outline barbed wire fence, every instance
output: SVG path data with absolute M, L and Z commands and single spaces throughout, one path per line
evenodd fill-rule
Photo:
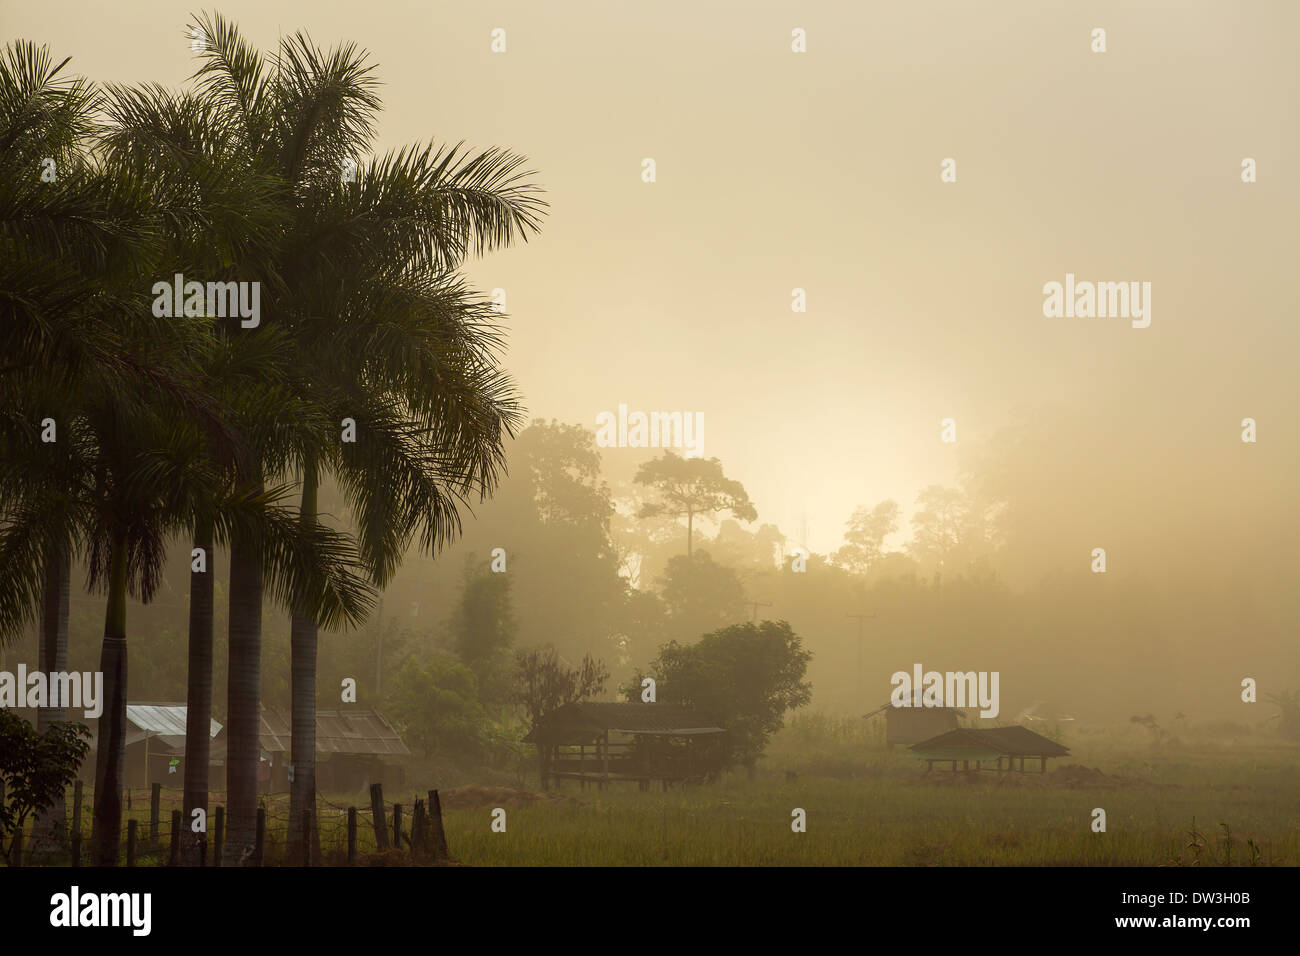
M 369 805 L 343 806 L 317 793 L 315 810 L 305 810 L 302 843 L 290 848 L 290 806 L 288 793 L 260 793 L 253 846 L 241 862 L 228 858 L 228 790 L 209 790 L 205 827 L 197 834 L 183 813 L 184 790 L 154 784 L 147 789 L 133 788 L 123 791 L 123 831 L 121 863 L 127 866 L 225 866 L 236 865 L 273 866 L 435 865 L 451 861 L 443 824 L 440 798 L 436 789 L 406 801 L 385 801 L 381 784 L 371 784 Z M 35 824 L 30 824 L 32 844 L 26 858 L 21 848 L 9 865 L 42 864 L 81 866 L 90 840 L 93 793 L 78 780 L 72 789 L 66 832 L 42 841 L 35 836 Z

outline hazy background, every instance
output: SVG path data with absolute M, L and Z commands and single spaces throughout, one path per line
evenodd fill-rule
M 1117 716 L 1156 704 L 1229 717 L 1243 675 L 1291 688 L 1300 683 L 1296 399 L 1296 226 L 1300 205 L 1299 5 L 1292 2 L 692 3 L 227 2 L 214 6 L 268 52 L 280 33 L 302 28 L 323 44 L 355 39 L 377 60 L 386 108 L 377 141 L 382 150 L 429 138 L 525 152 L 552 206 L 539 239 L 470 266 L 476 285 L 508 292 L 509 367 L 533 416 L 594 428 L 597 413 L 618 408 L 703 412 L 704 451 L 744 485 L 764 522 L 821 554 L 837 550 L 852 509 L 892 497 L 903 507 L 902 546 L 917 493 L 931 484 L 954 485 L 967 465 L 1011 498 L 1010 538 L 997 570 L 1016 599 L 981 623 L 972 606 L 894 620 L 872 675 L 881 691 L 895 665 L 1003 669 L 1003 697 L 1055 697 L 1076 710 L 1105 692 L 1095 682 L 1080 690 L 1080 666 L 1113 680 Z M 40 41 L 96 82 L 182 84 L 194 67 L 185 30 L 191 5 L 140 0 L 109 4 L 2 1 L 2 35 Z M 1080 279 L 1152 282 L 1152 325 L 1134 330 L 1126 319 L 1044 319 L 1042 285 L 1070 271 Z M 823 703 L 856 645 L 842 607 L 789 593 L 782 608 L 775 587 L 748 592 L 794 623 L 818 656 L 810 673 Z M 449 557 L 435 587 L 430 561 L 413 562 L 394 587 L 435 597 L 460 578 L 460 558 Z M 611 480 L 627 476 L 646 452 L 624 448 L 604 453 Z M 1108 549 L 1108 575 L 1088 573 L 1091 548 Z M 1046 692 L 1013 691 L 1017 666 Z M 1108 53 L 1090 53 L 1091 28 L 1106 28 Z M 808 30 L 808 53 L 790 53 L 792 28 Z M 1242 418 L 1258 421 L 1258 444 L 1240 442 Z M 939 162 L 956 158 L 958 182 L 941 184 Z M 492 28 L 507 30 L 508 53 L 490 53 Z M 1241 183 L 1241 159 L 1257 160 L 1259 182 Z M 940 420 L 956 419 L 958 443 L 940 442 Z M 807 289 L 808 313 L 790 311 L 792 288 Z M 656 159 L 658 182 L 641 182 L 641 158 Z

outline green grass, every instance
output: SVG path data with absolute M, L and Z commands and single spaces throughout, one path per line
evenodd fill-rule
M 997 786 L 995 773 L 984 773 L 975 784 L 932 785 L 922 780 L 923 766 L 900 749 L 886 753 L 870 724 L 815 716 L 796 721 L 773 740 L 755 781 L 734 773 L 715 786 L 643 794 L 630 787 L 581 791 L 567 783 L 563 792 L 583 803 L 507 810 L 507 832 L 490 832 L 490 809 L 446 813 L 446 827 L 453 854 L 474 865 L 691 865 L 720 866 L 813 865 L 825 866 L 1024 865 L 1133 866 L 1166 865 L 1300 865 L 1300 749 L 1271 738 L 1201 738 L 1187 744 L 1171 741 L 1154 750 L 1146 735 L 1125 730 L 1076 733 L 1062 740 L 1073 752 L 1048 768 L 1078 763 L 1130 781 L 1130 786 L 1115 789 Z M 798 806 L 807 812 L 807 832 L 791 832 L 791 811 Z M 1106 810 L 1106 833 L 1092 832 L 1093 808 Z
M 737 866 L 774 865 L 1080 865 L 1089 866 L 1190 864 L 1196 857 L 1187 847 L 1193 817 L 1204 838 L 1202 865 L 1223 863 L 1221 820 L 1232 826 L 1234 864 L 1250 862 L 1245 840 L 1251 837 L 1262 850 L 1261 865 L 1296 865 L 1300 860 L 1300 836 L 1295 795 L 1276 804 L 1254 789 L 1130 791 L 1045 790 L 918 786 L 900 781 L 804 779 L 793 782 L 762 781 L 663 793 L 592 791 L 576 795 L 590 804 L 507 809 L 507 832 L 491 833 L 489 809 L 446 813 L 446 826 L 453 853 L 464 862 L 480 865 L 696 865 Z M 791 811 L 797 806 L 807 811 L 807 833 L 791 832 Z M 1107 833 L 1091 832 L 1094 807 L 1107 810 Z
M 1130 781 L 1118 789 L 1072 789 L 1062 786 L 998 786 L 994 773 L 984 773 L 976 783 L 926 783 L 919 763 L 901 751 L 887 752 L 859 724 L 818 719 L 795 724 L 774 739 L 754 781 L 734 772 L 715 785 L 643 793 L 627 783 L 602 791 L 565 784 L 566 802 L 506 809 L 506 833 L 491 832 L 491 807 L 443 811 L 452 856 L 466 864 L 482 866 L 764 866 L 769 865 L 870 866 L 991 866 L 1300 865 L 1300 750 L 1271 737 L 1205 738 L 1163 744 L 1157 751 L 1141 733 L 1082 733 L 1063 740 L 1073 754 L 1050 765 L 1081 764 Z M 362 858 L 376 849 L 366 796 L 325 794 L 320 808 L 324 861 L 342 863 L 346 846 L 345 807 L 358 806 Z M 282 860 L 288 796 L 268 797 L 268 864 Z M 179 790 L 163 790 L 161 851 L 140 850 L 139 866 L 165 863 L 171 809 L 181 803 Z M 441 776 L 384 797 L 403 804 L 408 829 L 414 794 L 450 782 Z M 140 821 L 141 838 L 147 833 L 148 791 L 134 791 L 131 815 Z M 1092 810 L 1099 806 L 1107 812 L 1107 832 L 1092 833 Z M 807 812 L 807 833 L 791 832 L 792 809 Z M 82 828 L 88 838 L 92 794 L 87 789 Z M 225 796 L 213 794 L 212 807 Z

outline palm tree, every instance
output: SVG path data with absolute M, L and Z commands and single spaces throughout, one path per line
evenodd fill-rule
M 143 292 L 160 271 L 186 255 L 183 241 L 223 212 L 189 182 L 149 175 L 110 150 L 102 162 L 75 166 L 38 191 L 25 177 L 5 178 L 0 190 L 0 342 L 9 365 L 0 366 L 0 502 L 0 640 L 9 640 L 27 623 L 48 591 L 49 554 L 65 555 L 76 541 L 88 552 L 92 585 L 108 593 L 102 661 L 106 699 L 99 737 L 91 859 L 100 865 L 117 863 L 126 693 L 126 594 L 148 600 L 157 584 L 167 534 L 194 521 L 213 528 L 214 536 L 255 542 L 252 558 L 271 569 L 266 583 L 278 599 L 318 611 L 324 622 L 356 621 L 367 611 L 369 591 L 354 572 L 355 551 L 342 537 L 326 532 L 305 535 L 277 503 L 288 489 L 261 492 L 241 484 L 232 490 L 210 452 L 215 447 L 237 453 L 245 443 L 210 390 L 199 358 L 215 353 L 214 324 L 199 316 L 155 321 Z M 54 73 L 39 51 L 20 45 L 0 67 L 0 148 L 21 159 L 43 104 L 36 98 L 11 95 Z M 58 440 L 51 445 L 38 441 L 32 423 L 57 410 Z
M 203 97 L 227 116 L 226 128 L 240 131 L 249 168 L 272 171 L 284 181 L 281 196 L 290 227 L 278 252 L 276 317 L 295 342 L 297 394 L 337 421 L 351 417 L 363 439 L 349 445 L 302 442 L 295 465 L 303 480 L 300 519 L 305 528 L 317 525 L 319 485 L 325 472 L 336 473 L 356 513 L 363 555 L 377 585 L 386 583 L 411 537 L 419 533 L 422 545 L 435 548 L 458 530 L 458 505 L 470 492 L 488 493 L 502 466 L 502 442 L 519 421 L 511 384 L 495 365 L 496 336 L 487 304 L 477 300 L 450 273 L 467 254 L 504 245 L 537 229 L 543 205 L 519 168 L 522 159 L 499 149 L 466 158 L 458 148 L 405 150 L 368 164 L 349 183 L 341 173 L 369 148 L 379 104 L 366 54 L 350 44 L 325 53 L 300 33 L 281 42 L 274 76 L 231 24 L 216 16 L 197 24 L 210 39 L 195 77 Z M 294 608 L 291 637 L 293 766 L 289 846 L 299 847 L 302 812 L 315 802 L 315 698 L 317 625 L 305 608 Z M 255 568 L 237 586 L 248 591 L 240 652 L 254 655 Z M 232 693 L 235 686 L 235 586 L 232 577 Z M 249 687 L 251 670 L 237 680 Z M 232 697 L 232 749 L 236 734 Z
M 129 276 L 148 242 L 145 188 L 104 175 L 85 161 L 83 152 L 92 131 L 97 92 L 82 78 L 63 75 L 68 59 L 55 64 L 47 49 L 20 40 L 7 46 L 0 60 L 0 163 L 18 173 L 0 181 L 0 347 L 0 402 L 7 414 L 0 446 L 0 550 L 5 557 L 0 585 L 0 644 L 14 637 L 39 605 L 41 669 L 66 670 L 68 601 L 72 558 L 79 539 L 78 455 L 75 438 L 79 396 L 88 388 L 99 390 L 148 377 L 123 346 L 121 327 L 130 320 Z M 35 825 L 38 840 L 62 831 L 65 811 L 61 801 Z M 54 423 L 54 442 L 34 442 L 33 424 L 49 419 Z M 67 714 L 62 707 L 41 709 L 37 726 L 43 731 Z
M 264 280 L 268 248 L 275 229 L 275 205 L 267 200 L 276 183 L 244 165 L 219 117 L 200 100 L 148 86 L 133 88 L 111 87 L 108 92 L 108 124 L 102 139 L 106 154 L 164 188 L 196 198 L 197 216 L 167 218 L 166 241 L 176 271 L 224 279 Z M 191 571 L 187 684 L 186 751 L 183 809 L 187 821 L 198 808 L 206 814 L 208 805 L 213 642 L 214 588 L 216 569 L 214 517 L 210 502 L 201 502 L 192 520 L 192 548 L 201 550 L 206 568 Z M 208 384 L 228 407 L 250 393 L 262 393 L 278 379 L 278 369 L 289 361 L 280 336 L 269 334 L 251 336 L 230 322 L 215 323 L 214 352 L 204 358 Z M 235 467 L 237 450 L 217 434 L 208 435 L 211 464 L 223 471 L 225 490 L 232 490 L 238 479 Z M 187 832 L 184 861 L 197 864 L 203 835 Z

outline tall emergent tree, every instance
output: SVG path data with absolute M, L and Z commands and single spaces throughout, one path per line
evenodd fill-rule
M 649 485 L 658 491 L 661 500 L 644 504 L 637 514 L 642 518 L 665 516 L 687 519 L 687 556 L 692 555 L 693 525 L 695 515 L 711 516 L 728 511 L 743 522 L 757 520 L 757 512 L 740 482 L 726 477 L 719 459 L 685 458 L 666 450 L 662 457 L 645 463 L 639 468 L 634 480 L 638 484 Z

